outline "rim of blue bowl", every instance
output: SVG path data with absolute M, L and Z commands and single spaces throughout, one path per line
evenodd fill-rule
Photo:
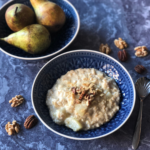
M 50 130 L 55 133 L 59 135 L 70 139 L 79 140 L 91 140 L 100 138 L 104 137 L 113 133 L 123 126 L 127 120 L 128 120 L 132 113 L 135 105 L 136 97 L 136 92 L 134 83 L 129 73 L 126 69 L 122 64 L 112 57 L 103 53 L 92 50 L 89 50 L 82 49 L 78 50 L 74 50 L 67 52 L 66 52 L 55 57 L 49 61 L 40 69 L 35 78 L 33 82 L 31 94 L 31 97 L 32 105 L 36 114 L 42 123 Z M 40 73 L 45 67 L 46 66 L 54 60 L 60 57 L 61 56 L 65 55 L 69 53 L 82 52 L 80 51 L 87 52 L 92 52 L 103 55 L 109 58 L 110 59 L 111 59 L 117 63 L 122 67 L 129 77 L 131 81 L 133 88 L 134 97 L 133 101 L 134 99 L 133 103 L 132 108 L 128 116 L 121 125 L 112 131 L 104 135 L 90 138 L 78 138 L 65 135 L 58 132 L 54 130 L 43 121 L 42 118 L 41 118 L 36 110 L 35 105 L 34 107 L 33 95 L 33 91 L 35 83 L 37 78 Z
M 22 57 L 11 54 L 7 52 L 1 48 L 0 49 L 1 51 L 10 56 L 18 59 L 27 60 L 37 60 L 44 59 L 54 56 L 59 53 L 63 51 L 65 49 L 73 42 L 77 35 L 79 31 L 80 27 L 80 18 L 78 13 L 76 9 L 73 5 L 72 3 L 71 3 L 67 0 L 61 0 L 64 1 L 70 5 L 73 9 L 77 17 L 78 24 L 76 25 L 78 25 L 77 28 L 76 32 L 73 37 L 68 44 L 59 50 L 51 54 L 44 56 L 32 58 Z M 7 2 L 0 8 L 0 12 L 4 7 L 7 7 L 5 6 L 12 2 L 16 0 L 11 0 Z

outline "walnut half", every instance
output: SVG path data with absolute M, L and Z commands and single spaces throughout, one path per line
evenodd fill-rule
M 23 96 L 19 95 L 16 95 L 16 96 L 12 98 L 9 102 L 9 103 L 13 103 L 11 105 L 11 107 L 16 107 L 23 103 L 24 99 Z
M 117 47 L 120 49 L 123 49 L 127 47 L 127 43 L 121 38 L 117 38 L 119 39 L 115 39 L 114 42 L 114 43 L 116 46 Z
M 14 120 L 11 125 L 9 121 L 5 126 L 5 129 L 8 134 L 8 135 L 12 135 L 18 133 L 20 128 L 19 124 Z
M 108 44 L 103 45 L 105 44 L 101 44 L 99 50 L 100 52 L 108 54 L 111 52 L 110 46 L 109 48 Z
M 148 50 L 146 46 L 139 46 L 134 49 L 136 52 L 135 51 L 135 56 L 140 57 L 144 57 L 148 55 Z

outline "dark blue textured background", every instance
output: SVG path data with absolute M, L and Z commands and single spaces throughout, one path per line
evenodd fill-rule
M 106 137 L 100 139 L 89 141 L 76 141 L 64 138 L 55 134 L 50 131 L 40 122 L 38 124 L 35 128 L 28 130 L 24 129 L 23 124 L 25 118 L 29 115 L 34 114 L 30 98 L 32 83 L 38 71 L 48 60 L 34 61 L 25 61 L 16 59 L 8 56 L 0 52 L 0 124 L 0 150 L 49 150 L 131 150 L 132 137 L 139 107 L 139 103 L 137 100 L 135 108 L 130 118 L 123 127 L 114 133 Z M 150 60 L 150 56 L 143 58 L 136 58 L 134 54 L 134 46 L 145 45 L 150 49 L 150 43 L 149 45 L 150 37 L 149 35 L 150 31 L 150 0 L 77 0 L 69 0 L 77 9 L 79 13 L 81 21 L 81 26 L 80 31 L 76 39 L 66 51 L 77 49 L 93 49 L 98 50 L 100 43 L 108 43 L 112 50 L 111 56 L 117 59 L 117 55 L 118 49 L 114 46 L 113 42 L 115 38 L 121 37 L 126 40 L 129 45 L 127 51 L 129 54 L 129 61 L 122 63 L 127 69 L 131 75 L 134 81 L 142 75 L 138 75 L 133 69 L 135 65 L 142 64 L 147 68 L 147 72 L 143 75 L 150 78 L 150 66 L 149 68 Z M 147 99 L 144 104 L 143 115 L 143 120 L 141 138 L 141 142 L 139 150 L 150 150 L 150 103 Z M 21 130 L 19 134 L 14 136 L 8 136 L 4 128 L 7 121 L 11 121 L 15 118 L 21 125 Z M 17 94 L 22 94 L 26 100 L 24 104 L 16 108 L 11 108 L 8 101 Z M 0 6 L 1 6 L 8 0 L 0 0 Z

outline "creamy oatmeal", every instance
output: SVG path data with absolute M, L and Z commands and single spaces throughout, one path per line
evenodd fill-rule
M 92 68 L 90 69 L 82 69 L 72 70 L 68 72 L 56 81 L 55 85 L 49 90 L 47 94 L 46 103 L 50 111 L 50 115 L 55 123 L 62 125 L 65 125 L 75 131 L 82 130 L 87 130 L 92 129 L 98 127 L 107 122 L 112 118 L 119 109 L 120 93 L 119 89 L 114 79 L 109 77 L 102 72 L 98 70 Z

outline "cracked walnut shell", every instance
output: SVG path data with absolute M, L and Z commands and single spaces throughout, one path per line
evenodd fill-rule
M 136 51 L 135 54 L 137 57 L 144 57 L 148 55 L 148 50 L 146 46 L 139 46 L 134 49 Z
M 108 54 L 111 52 L 110 46 L 109 48 L 108 44 L 103 45 L 105 44 L 101 44 L 99 50 L 100 52 Z
M 9 121 L 5 126 L 5 129 L 8 134 L 8 135 L 12 135 L 18 133 L 20 128 L 19 124 L 14 120 L 11 125 Z
M 12 98 L 9 102 L 9 103 L 13 103 L 11 105 L 11 107 L 16 107 L 23 103 L 24 99 L 23 96 L 19 95 L 16 95 L 16 96 Z
M 123 38 L 117 38 L 119 39 L 115 39 L 114 42 L 114 43 L 116 46 L 117 47 L 120 49 L 123 49 L 127 47 L 127 43 L 123 40 L 121 39 Z

